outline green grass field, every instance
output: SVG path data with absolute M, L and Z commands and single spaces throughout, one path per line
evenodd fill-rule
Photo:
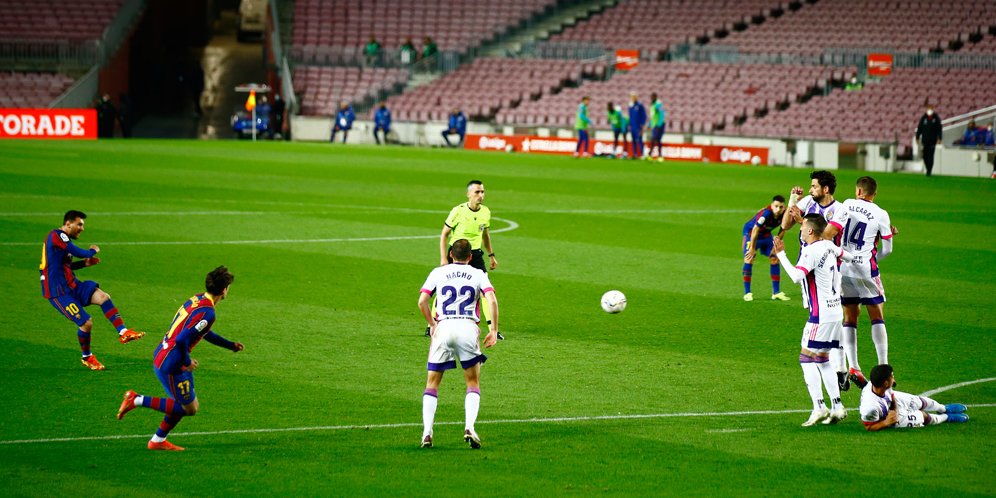
M 765 258 L 755 264 L 754 303 L 742 302 L 740 227 L 773 196 L 808 181 L 808 170 L 674 163 L 666 164 L 405 148 L 338 147 L 319 144 L 150 141 L 0 142 L 0 289 L 7 299 L 0 326 L 3 415 L 0 419 L 0 486 L 5 496 L 128 495 L 438 496 L 443 495 L 817 495 L 994 496 L 996 382 L 980 382 L 944 391 L 935 399 L 969 404 L 972 421 L 904 432 L 866 433 L 855 410 L 842 425 L 801 428 L 811 406 L 797 359 L 805 314 L 798 289 L 782 274 L 790 302 L 772 302 Z M 994 330 L 996 181 L 878 173 L 880 203 L 900 229 L 893 255 L 882 264 L 891 360 L 902 390 L 915 393 L 996 376 Z M 491 274 L 500 302 L 504 341 L 491 350 L 482 375 L 482 408 L 477 428 L 485 448 L 473 452 L 462 442 L 463 384 L 460 373 L 448 373 L 440 390 L 434 449 L 419 450 L 427 342 L 416 306 L 419 286 L 438 260 L 438 233 L 449 208 L 465 200 L 463 187 L 471 177 L 484 180 L 499 268 Z M 114 416 L 126 388 L 160 397 L 162 390 L 151 369 L 151 354 L 180 303 L 203 288 L 204 273 L 224 263 L 238 276 L 214 329 L 247 347 L 237 355 L 203 342 L 194 352 L 200 414 L 184 419 L 169 439 L 187 448 L 183 453 L 149 452 L 144 445 L 162 418 L 158 412 L 135 410 L 120 422 Z M 90 214 L 79 245 L 100 244 L 103 264 L 77 272 L 108 290 L 129 326 L 149 332 L 144 340 L 122 346 L 95 305 L 93 349 L 108 370 L 94 373 L 81 367 L 74 327 L 41 297 L 37 271 L 42 240 L 69 208 Z M 618 316 L 601 312 L 598 298 L 609 288 L 625 291 L 630 307 Z M 866 317 L 859 326 L 859 354 L 866 372 L 876 363 Z M 839 171 L 838 199 L 852 197 L 857 171 Z M 843 403 L 856 410 L 860 392 L 853 387 Z

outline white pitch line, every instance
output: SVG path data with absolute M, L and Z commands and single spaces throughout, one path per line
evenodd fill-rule
M 636 420 L 699 417 L 726 417 L 810 413 L 812 410 L 759 410 L 758 411 L 696 412 L 617 415 L 514 419 L 477 420 L 477 424 L 526 424 L 626 420 Z M 235 429 L 231 430 L 170 433 L 174 436 L 207 436 L 241 434 L 256 434 L 298 432 L 341 431 L 422 427 L 420 422 L 405 423 L 374 424 L 362 425 L 341 425 L 277 428 Z M 0 441 L 0 445 L 30 444 L 64 442 L 96 441 L 147 438 L 151 436 L 147 433 L 125 435 L 30 439 Z M 435 425 L 461 425 L 463 421 L 435 422 Z M 996 407 L 996 404 L 975 404 L 966 406 L 971 408 Z M 853 408 L 848 411 L 857 410 Z
M 610 209 L 604 210 L 582 209 L 576 210 L 546 210 L 541 212 L 552 214 L 717 214 L 740 213 L 747 212 L 744 210 L 692 210 L 670 209 L 626 209 L 614 210 Z
M 83 242 L 84 246 L 91 244 L 109 246 L 160 246 L 215 245 L 238 245 L 271 244 L 318 243 L 358 242 L 407 240 L 424 239 L 439 239 L 439 234 L 427 235 L 372 237 L 317 238 L 309 239 L 268 239 L 246 240 L 202 240 L 180 241 L 129 241 L 107 242 Z M 493 234 L 507 232 L 518 229 L 520 225 L 512 220 L 492 216 L 492 219 L 508 223 L 506 227 L 488 231 Z M 0 246 L 35 246 L 40 242 L 0 242 Z
M 981 383 L 996 381 L 996 377 L 989 378 L 986 378 L 963 382 L 941 387 L 923 392 L 919 396 L 929 397 L 936 394 L 961 387 Z

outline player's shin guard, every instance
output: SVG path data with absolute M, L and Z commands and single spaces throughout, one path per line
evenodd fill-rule
M 813 403 L 813 409 L 817 410 L 825 407 L 825 403 L 823 395 L 821 376 L 819 368 L 812 358 L 804 355 L 800 355 L 800 362 L 807 387 Z
M 924 396 L 919 396 L 922 405 L 921 407 L 921 411 L 933 413 L 945 413 L 946 411 L 945 405 L 943 405 L 932 399 Z
M 152 441 L 157 443 L 165 440 L 172 429 L 182 420 L 182 416 L 166 415 L 160 425 L 152 439 Z
M 871 336 L 876 349 L 879 364 L 888 364 L 888 338 L 885 325 L 884 320 L 873 320 L 871 328 Z
M 474 426 L 478 415 L 480 403 L 480 388 L 468 388 L 465 399 L 465 429 L 474 430 Z
M 928 413 L 924 412 L 924 421 L 926 425 L 936 425 L 944 423 L 948 420 L 948 415 L 944 414 L 932 413 Z
M 847 361 L 842 348 L 838 347 L 839 348 L 834 348 L 829 351 L 829 365 L 837 372 L 847 373 Z
M 851 368 L 860 371 L 861 369 L 858 361 L 856 335 L 857 332 L 856 323 L 844 323 L 843 325 L 843 335 L 841 343 L 848 363 Z
M 77 335 L 81 350 L 82 356 L 85 358 L 91 355 L 91 332 L 86 332 L 82 329 L 78 329 Z
M 742 273 L 743 277 L 744 289 L 745 294 L 751 292 L 752 268 L 752 264 L 744 263 Z
M 831 400 L 831 409 L 835 410 L 841 407 L 841 397 L 836 372 L 832 365 L 828 361 L 817 363 L 826 390 Z
M 136 405 L 141 406 L 162 412 L 168 416 L 176 416 L 180 417 L 184 416 L 186 412 L 181 404 L 170 398 L 159 398 L 147 396 L 138 396 L 135 401 Z
M 780 264 L 770 264 L 770 274 L 772 282 L 773 294 L 777 294 L 781 292 L 780 289 Z
M 424 392 L 422 401 L 423 407 L 423 437 L 432 434 L 432 429 L 437 405 L 438 389 L 427 389 Z
M 126 327 L 119 312 L 110 299 L 108 299 L 100 305 L 101 309 L 105 316 L 120 334 Z

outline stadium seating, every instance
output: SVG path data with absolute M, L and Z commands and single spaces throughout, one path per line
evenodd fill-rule
M 990 54 L 996 54 L 996 34 L 986 34 L 980 41 L 973 43 L 969 41 L 965 41 L 963 48 L 958 53 Z M 993 22 L 996 22 L 995 18 Z
M 301 113 L 305 115 L 334 115 L 342 101 L 359 104 L 369 99 L 377 98 L 380 91 L 393 91 L 400 90 L 408 80 L 408 71 L 403 69 L 339 67 L 318 67 L 300 66 L 294 69 L 295 90 L 301 98 Z
M 773 22 L 767 22 L 740 32 L 734 32 L 715 43 L 737 46 L 741 52 L 797 54 L 813 56 L 823 53 L 826 48 L 871 48 L 910 52 L 924 52 L 934 49 L 947 49 L 950 42 L 975 30 L 983 23 L 996 23 L 996 3 L 991 0 L 953 0 L 944 2 L 859 0 L 822 0 L 788 13 Z
M 612 49 L 640 49 L 642 59 L 657 60 L 673 45 L 683 43 L 693 43 L 701 36 L 712 36 L 718 31 L 731 31 L 737 23 L 749 24 L 753 17 L 766 17 L 786 3 L 772 0 L 631 0 L 623 2 L 599 15 L 580 22 L 575 26 L 551 37 L 551 41 L 597 41 Z
M 500 109 L 508 109 L 541 97 L 559 92 L 567 85 L 579 82 L 587 70 L 593 75 L 604 71 L 604 66 L 584 65 L 577 61 L 540 59 L 481 58 L 429 84 L 390 99 L 388 104 L 397 120 L 443 120 L 454 107 L 461 108 L 470 118 L 491 119 Z
M 75 41 L 99 39 L 108 25 L 120 9 L 124 0 L 32 0 L 26 2 L 22 0 L 0 0 L 0 40 L 70 40 Z
M 480 2 L 476 0 L 428 0 L 424 1 L 386 0 L 357 1 L 352 0 L 296 0 L 294 8 L 294 24 L 292 42 L 296 51 L 306 51 L 308 47 L 349 47 L 358 51 L 374 35 L 385 49 L 396 49 L 409 37 L 418 45 L 425 36 L 432 37 L 441 51 L 454 51 L 463 53 L 504 32 L 535 15 L 556 4 L 556 0 L 505 0 L 498 2 Z
M 68 76 L 56 73 L 9 72 L 0 72 L 0 108 L 46 108 L 58 97 L 63 94 L 75 81 Z
M 582 96 L 591 96 L 590 116 L 597 127 L 607 128 L 606 103 L 611 102 L 626 108 L 631 90 L 637 92 L 642 102 L 647 106 L 651 92 L 658 93 L 667 112 L 667 124 L 670 131 L 712 132 L 762 112 L 773 112 L 777 106 L 795 102 L 799 97 L 827 87 L 832 80 L 843 80 L 856 71 L 812 66 L 645 62 L 625 74 L 617 72 L 612 79 L 568 89 L 557 95 L 526 103 L 514 109 L 499 111 L 497 118 L 499 124 L 554 126 L 573 125 L 573 114 Z
M 861 91 L 851 92 L 836 90 L 827 96 L 814 98 L 804 105 L 792 106 L 783 111 L 771 113 L 761 118 L 747 121 L 740 127 L 725 132 L 753 136 L 788 137 L 865 142 L 875 142 L 909 144 L 914 130 L 927 102 L 932 103 L 942 118 L 949 118 L 993 104 L 993 72 L 952 69 L 915 69 L 897 68 L 893 74 L 876 83 L 871 81 Z

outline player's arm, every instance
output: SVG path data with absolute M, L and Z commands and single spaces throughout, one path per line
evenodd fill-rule
M 486 289 L 484 292 L 484 296 L 488 303 L 491 315 L 490 317 L 491 321 L 488 332 L 485 338 L 484 343 L 485 347 L 491 347 L 497 343 L 499 309 L 496 295 L 493 289 Z
M 209 331 L 204 337 L 205 340 L 214 345 L 236 352 L 242 351 L 244 349 L 244 345 L 238 342 L 230 341 L 218 334 L 212 331 Z
M 490 269 L 493 270 L 498 266 L 498 263 L 493 249 L 489 231 L 489 229 L 485 228 L 482 233 L 482 246 L 487 252 L 487 256 L 489 257 L 490 265 Z
M 801 219 L 801 212 L 797 206 L 798 202 L 802 197 L 804 192 L 801 187 L 797 185 L 792 188 L 788 199 L 786 212 L 783 215 L 779 232 L 776 237 L 782 239 L 784 238 L 784 234 L 794 226 L 798 222 L 802 222 L 796 219 Z
M 894 226 L 891 225 L 891 220 L 888 219 L 888 214 L 885 219 L 881 221 L 881 225 L 885 228 L 880 228 L 881 246 L 881 251 L 877 252 L 876 257 L 878 261 L 882 260 L 893 252 L 893 237 L 897 231 Z
M 886 418 L 873 423 L 865 422 L 866 431 L 877 431 L 891 427 L 898 422 L 898 416 L 896 410 L 890 410 L 887 414 Z
M 93 266 L 100 263 L 100 259 L 96 257 L 91 257 L 80 260 L 74 261 L 69 265 L 72 270 L 77 270 L 86 267 Z
M 452 228 L 448 224 L 444 223 L 441 233 L 439 245 L 440 259 L 440 266 L 445 266 L 448 262 L 448 239 L 452 231 Z
M 431 294 L 430 290 L 423 288 L 420 292 L 418 303 L 418 307 L 430 328 L 430 335 L 434 334 L 434 330 L 437 324 L 437 322 L 433 316 L 430 308 Z
M 750 235 L 744 260 L 745 263 L 753 263 L 756 255 L 756 243 L 758 235 L 760 231 L 760 227 L 755 221 L 755 225 L 752 227 Z
M 803 282 L 808 271 L 804 271 L 801 266 L 796 266 L 791 264 L 786 255 L 784 249 L 784 243 L 780 238 L 775 238 L 773 242 L 773 250 L 782 266 L 793 282 L 798 284 Z
M 99 247 L 95 245 L 91 245 L 90 248 L 85 250 L 77 246 L 70 241 L 66 242 L 66 248 L 69 253 L 74 257 L 83 259 L 87 258 L 91 258 L 95 256 L 100 251 Z

